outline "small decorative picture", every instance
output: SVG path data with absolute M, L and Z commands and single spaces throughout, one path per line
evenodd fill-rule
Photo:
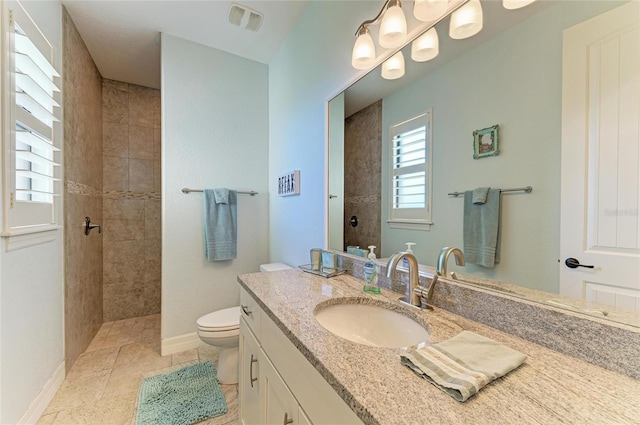
M 295 170 L 279 176 L 278 181 L 278 196 L 285 196 L 300 195 L 300 170 Z
M 479 130 L 473 131 L 474 141 L 474 153 L 473 158 L 476 159 L 491 156 L 497 156 L 499 152 L 499 141 L 498 124 L 491 127 Z

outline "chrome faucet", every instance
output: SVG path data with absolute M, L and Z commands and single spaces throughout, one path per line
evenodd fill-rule
M 392 278 L 398 264 L 403 258 L 406 258 L 408 262 L 409 282 L 409 288 L 407 297 L 402 298 L 401 301 L 412 306 L 420 308 L 422 304 L 421 297 L 427 297 L 427 293 L 431 292 L 419 286 L 419 266 L 416 258 L 412 254 L 405 252 L 401 252 L 393 255 L 389 260 L 387 264 L 387 277 Z
M 456 264 L 460 266 L 465 266 L 465 260 L 463 252 L 459 248 L 451 247 L 444 247 L 441 251 L 438 258 L 437 269 L 437 276 L 447 277 L 447 264 L 449 256 L 453 253 L 455 257 Z M 457 279 L 457 277 L 453 271 L 450 276 L 454 279 Z

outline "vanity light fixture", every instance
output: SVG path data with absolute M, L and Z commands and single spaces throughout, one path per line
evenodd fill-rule
M 470 0 L 451 15 L 450 21 L 449 36 L 453 39 L 464 39 L 472 36 L 478 33 L 483 28 L 483 14 L 482 7 L 479 0 Z
M 510 10 L 518 9 L 526 6 L 534 2 L 536 0 L 503 0 L 503 7 Z
M 424 62 L 435 58 L 439 52 L 439 41 L 438 34 L 434 26 L 425 33 L 412 42 L 411 57 L 415 62 Z
M 369 32 L 368 27 L 363 25 L 358 29 L 357 38 L 353 49 L 352 58 L 352 66 L 357 69 L 369 69 L 375 62 L 376 55 L 374 42 Z
M 402 10 L 400 0 L 389 0 L 386 4 L 386 10 L 382 16 L 382 21 L 380 26 L 379 39 L 379 44 L 385 48 L 393 48 L 401 46 L 406 41 L 407 33 L 407 25 L 406 18 Z
M 434 21 L 441 17 L 447 10 L 448 4 L 448 0 L 415 0 L 413 12 L 416 19 L 420 20 L 425 22 Z
M 405 64 L 404 57 L 402 51 L 398 51 L 398 52 L 385 61 L 382 65 L 381 74 L 384 79 L 391 80 L 401 78 L 405 73 Z

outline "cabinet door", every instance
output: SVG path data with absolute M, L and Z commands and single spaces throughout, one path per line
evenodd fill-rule
M 263 388 L 265 392 L 264 401 L 265 405 L 264 409 L 266 417 L 266 425 L 295 425 L 299 424 L 298 411 L 299 407 L 297 402 L 271 363 L 266 358 L 262 366 L 263 380 Z
M 312 423 L 305 413 L 302 409 L 303 408 L 299 408 L 298 412 L 299 418 L 299 424 L 302 425 L 312 425 Z
M 261 391 L 261 378 L 259 375 L 260 368 L 263 361 L 262 352 L 256 339 L 243 318 L 240 319 L 240 338 L 239 347 L 240 351 L 239 372 L 239 415 L 240 423 L 244 425 L 260 425 L 264 424 L 260 397 Z

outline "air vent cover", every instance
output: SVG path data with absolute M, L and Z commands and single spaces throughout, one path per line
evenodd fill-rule
M 253 9 L 246 6 L 235 3 L 232 3 L 228 11 L 227 17 L 229 22 L 234 25 L 254 32 L 258 31 L 261 26 L 263 19 L 263 14 Z

